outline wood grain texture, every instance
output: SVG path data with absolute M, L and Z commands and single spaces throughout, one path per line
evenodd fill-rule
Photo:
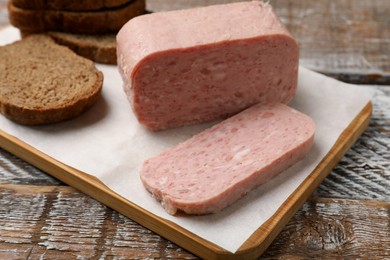
M 0 148 L 0 226 L 0 259 L 137 259 L 141 258 L 156 259 L 196 259 L 193 255 L 120 214 L 66 185 Z M 390 88 L 384 87 L 374 101 L 374 112 L 368 129 L 316 191 L 315 196 L 301 207 L 261 258 L 266 259 L 390 259 L 389 223 L 390 135 Z M 363 0 L 320 0 L 316 1 L 273 0 L 269 1 L 301 46 L 301 62 L 307 67 L 347 82 L 389 84 L 390 48 L 389 40 L 390 22 L 389 15 L 390 1 L 382 0 L 367 1 Z M 234 1 L 228 0 L 148 0 L 148 5 L 157 8 L 177 9 L 185 6 L 203 5 Z M 0 0 L 0 29 L 8 24 L 5 6 L 6 0 Z M 75 216 L 80 215 L 80 222 Z
M 0 185 L 0 240 L 0 259 L 38 259 L 42 257 L 49 259 L 97 259 L 113 257 L 127 259 L 132 258 L 153 259 L 164 258 L 185 259 L 194 259 L 195 257 L 129 219 L 70 187 L 58 186 L 5 185 L 4 185 Z
M 390 259 L 390 203 L 373 202 L 361 200 L 332 199 L 326 198 L 313 198 L 304 204 L 294 217 L 285 227 L 281 233 L 268 250 L 261 258 L 265 259 L 336 259 Z
M 0 183 L 20 184 L 43 185 L 63 185 L 63 183 L 54 178 L 28 163 L 6 151 L 0 148 Z
M 0 29 L 1 29 L 9 24 L 7 11 L 6 6 L 6 4 L 8 0 L 0 0 Z
M 42 257 L 49 259 L 104 259 L 114 257 L 118 259 L 196 259 L 196 257 L 150 231 L 70 187 L 17 185 L 0 185 L 0 204 L 0 259 L 38 259 Z M 325 258 L 330 259 L 340 257 L 355 259 L 356 258 L 385 259 L 390 256 L 390 207 L 390 203 L 326 198 L 311 198 L 294 216 L 261 259 L 294 258 L 304 259 L 313 258 Z
M 340 198 L 385 201 L 390 202 L 390 88 L 386 87 L 378 88 L 377 93 L 373 100 L 373 112 L 369 126 L 358 140 L 341 160 L 337 166 L 331 173 L 322 183 L 315 193 L 316 196 Z

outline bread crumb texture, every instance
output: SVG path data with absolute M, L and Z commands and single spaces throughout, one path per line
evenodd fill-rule
M 24 124 L 42 124 L 65 120 L 76 116 L 91 106 L 95 102 L 101 91 L 103 76 L 96 68 L 93 62 L 77 55 L 66 47 L 58 45 L 49 37 L 42 35 L 32 35 L 20 41 L 0 47 L 0 98 L 1 112 L 9 118 Z M 26 116 L 30 118 L 22 118 Z

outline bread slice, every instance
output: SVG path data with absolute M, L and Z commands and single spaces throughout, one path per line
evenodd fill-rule
M 79 56 L 68 48 L 57 44 L 50 37 L 43 35 L 33 35 L 8 45 L 0 47 L 0 112 L 8 118 L 21 124 L 36 125 L 58 122 L 76 117 L 91 107 L 99 98 L 103 82 L 103 74 L 97 69 L 92 61 Z
M 115 33 L 129 20 L 134 17 L 145 13 L 145 0 L 134 0 L 123 6 L 117 8 L 100 11 L 74 12 L 69 11 L 47 10 L 30 10 L 17 7 L 13 4 L 13 0 L 10 0 L 8 4 L 8 11 L 10 23 L 19 29 L 33 33 L 39 33 L 47 31 L 56 31 L 80 34 L 92 34 Z
M 47 10 L 54 10 L 75 11 L 89 11 L 105 9 L 118 7 L 128 3 L 133 0 L 79 0 L 75 1 L 53 0 L 12 0 L 14 5 L 17 7 L 25 9 L 42 10 L 42 9 Z
M 86 35 L 88 34 L 73 34 L 61 32 L 54 32 L 50 31 L 45 33 L 54 39 L 58 43 L 68 47 L 72 50 L 79 55 L 99 63 L 115 65 L 117 63 L 116 48 L 116 34 Z M 21 31 L 21 36 L 25 37 L 32 34 L 25 31 Z
M 97 62 L 105 64 L 111 64 L 115 65 L 117 63 L 116 48 L 116 34 L 89 35 L 72 34 L 59 32 L 47 32 L 47 34 L 53 38 L 58 44 L 64 45 L 68 47 L 78 54 L 82 56 Z

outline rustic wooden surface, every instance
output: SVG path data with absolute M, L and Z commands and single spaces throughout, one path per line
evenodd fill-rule
M 386 0 L 372 0 L 368 1 L 360 0 L 302 0 L 298 1 L 290 0 L 270 0 L 269 2 L 293 36 L 297 39 L 301 51 L 300 56 L 302 65 L 309 68 L 332 76 L 341 80 L 355 83 L 376 84 L 383 84 L 390 85 L 390 65 L 389 61 L 390 49 L 390 2 Z M 147 8 L 158 11 L 221 3 L 237 2 L 237 0 L 159 0 L 147 1 Z
M 193 259 L 195 256 L 85 195 L 62 183 L 0 148 L 0 259 Z M 354 258 L 369 259 L 390 259 L 390 87 L 371 87 L 379 89 L 374 101 L 374 111 L 369 127 L 312 196 L 295 215 L 261 258 L 265 259 Z M 389 84 L 390 62 L 390 2 L 385 0 L 368 1 L 362 0 L 346 0 L 292 1 L 279 0 L 270 2 L 300 44 L 302 65 L 350 82 Z M 220 3 L 216 0 L 203 1 L 157 0 L 148 2 L 148 8 L 156 10 L 184 8 L 195 5 Z M 0 0 L 0 28 L 7 24 L 4 0 Z

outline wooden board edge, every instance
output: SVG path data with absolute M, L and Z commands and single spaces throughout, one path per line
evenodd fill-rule
M 295 213 L 297 212 L 337 164 L 344 155 L 357 140 L 367 127 L 370 121 L 373 108 L 370 100 L 342 133 L 331 149 L 312 172 L 288 198 L 279 208 L 273 216 L 257 230 L 248 239 L 239 249 L 235 254 L 245 254 L 252 257 L 259 257 L 268 247 Z
M 210 259 L 228 259 L 257 258 L 265 251 L 287 223 L 330 172 L 346 152 L 364 131 L 368 124 L 372 111 L 372 105 L 370 101 L 343 132 L 333 147 L 316 168 L 289 197 L 269 220 L 253 233 L 247 241 L 234 254 L 194 234 L 174 223 L 159 217 L 131 202 L 114 192 L 106 186 L 95 177 L 79 171 L 56 160 L 37 150 L 19 139 L 0 130 L 0 147 L 28 162 L 47 173 L 99 201 L 109 207 L 128 217 L 143 226 L 153 231 L 189 251 L 203 258 Z
M 0 147 L 40 169 L 63 182 L 90 196 L 105 205 L 128 217 L 136 222 L 160 235 L 191 252 L 203 258 L 212 259 L 216 255 L 221 253 L 231 254 L 230 252 L 218 246 L 213 243 L 198 236 L 176 224 L 170 221 L 157 216 L 124 198 L 110 189 L 95 177 L 68 166 L 56 160 L 17 138 L 1 130 L 0 131 Z

